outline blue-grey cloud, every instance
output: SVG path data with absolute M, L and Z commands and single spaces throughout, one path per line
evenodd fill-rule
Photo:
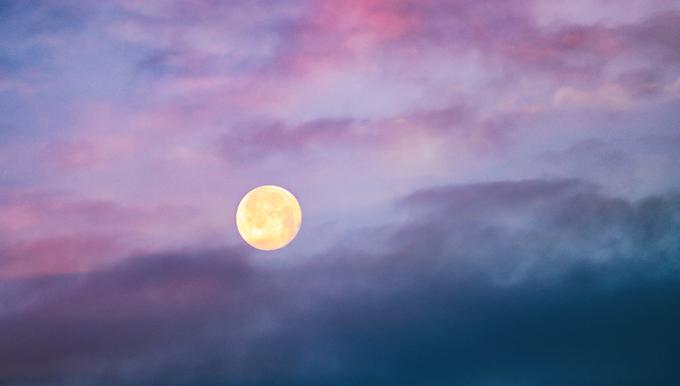
M 139 257 L 95 273 L 3 283 L 1 299 L 26 299 L 8 306 L 0 318 L 0 373 L 4 384 L 72 384 L 333 385 L 493 384 L 538 385 L 558 381 L 565 384 L 671 384 L 680 379 L 674 364 L 680 345 L 678 301 L 680 257 L 680 196 L 649 197 L 635 202 L 603 195 L 595 186 L 578 180 L 534 180 L 430 188 L 410 195 L 395 203 L 403 221 L 376 230 L 375 243 L 385 243 L 377 254 L 370 245 L 339 246 L 295 267 L 267 268 L 251 264 L 254 257 L 242 249 L 185 252 Z

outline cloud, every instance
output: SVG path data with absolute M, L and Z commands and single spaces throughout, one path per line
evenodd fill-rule
M 295 125 L 287 125 L 280 121 L 254 121 L 237 124 L 229 128 L 222 137 L 219 150 L 226 159 L 241 163 L 247 163 L 255 159 L 265 159 L 282 155 L 300 157 L 316 153 L 328 154 L 340 150 L 353 149 L 358 157 L 364 156 L 397 165 L 405 166 L 420 163 L 429 168 L 444 164 L 443 160 L 452 157 L 469 156 L 474 158 L 490 156 L 507 144 L 513 131 L 516 118 L 499 116 L 492 119 L 484 119 L 466 105 L 458 103 L 443 108 L 419 110 L 382 119 L 330 118 L 306 121 Z
M 87 199 L 78 195 L 55 191 L 49 192 L 26 189 L 0 189 L 0 277 L 28 276 L 86 271 L 92 270 L 101 265 L 126 256 L 134 251 L 154 249 L 163 244 L 162 239 L 166 239 L 170 228 L 176 229 L 194 215 L 193 209 L 189 207 L 162 205 L 146 208 L 124 205 L 108 200 Z
M 566 86 L 558 89 L 553 96 L 553 104 L 557 107 L 562 108 L 566 107 L 568 108 L 573 107 L 578 108 L 616 110 L 628 110 L 632 105 L 632 101 L 631 96 L 626 89 L 616 84 L 610 84 L 601 86 L 594 90 L 581 90 Z
M 674 332 L 680 317 L 675 308 L 680 249 L 680 200 L 677 196 L 651 197 L 635 202 L 602 195 L 595 186 L 576 180 L 535 180 L 438 187 L 418 191 L 396 202 L 397 219 L 375 230 L 372 242 L 384 244 L 379 249 L 369 244 L 337 245 L 302 264 L 277 267 L 255 264 L 257 257 L 241 249 L 200 250 L 141 256 L 93 273 L 7 282 L 0 288 L 0 299 L 32 299 L 28 305 L 13 305 L 1 318 L 0 367 L 4 383 L 143 384 L 147 383 L 227 385 L 312 384 L 338 385 L 487 384 L 535 385 L 557 378 L 569 383 L 637 384 L 650 379 L 664 383 L 675 378 L 674 363 L 680 336 Z
M 140 147 L 137 139 L 119 134 L 118 136 L 107 135 L 91 136 L 88 139 L 82 138 L 71 140 L 54 140 L 45 147 L 44 152 L 45 162 L 54 165 L 56 169 L 69 170 L 91 168 L 105 163 L 110 162 L 114 159 L 133 153 L 136 147 Z
M 524 0 L 217 1 L 119 1 L 3 2 L 0 6 L 0 374 L 0 383 L 21 384 L 389 385 L 492 384 L 609 384 L 674 383 L 676 344 L 680 204 L 677 194 L 677 110 L 671 102 L 680 92 L 677 6 L 659 0 L 634 2 L 625 8 L 606 0 L 562 4 Z M 224 243 L 235 235 L 228 210 L 239 194 L 260 183 L 280 183 L 299 193 L 309 216 L 307 242 L 285 252 L 295 256 L 274 263 Z M 530 179 L 546 175 L 573 177 L 565 180 Z M 388 207 L 394 196 L 415 191 Z
M 669 93 L 672 97 L 677 98 L 680 94 L 680 77 L 676 79 L 669 85 L 667 87 Z
M 126 254 L 125 250 L 120 239 L 120 235 L 80 235 L 60 235 L 26 240 L 4 241 L 0 246 L 0 254 L 2 258 L 0 262 L 0 277 L 31 276 L 35 275 L 56 274 L 91 270 L 105 261 Z
M 268 122 L 249 124 L 234 128 L 224 136 L 220 150 L 228 158 L 238 160 L 256 159 L 282 153 L 286 154 L 292 151 L 300 152 L 318 146 L 326 148 L 333 145 L 339 145 L 352 140 L 352 131 L 353 119 L 321 119 L 304 123 L 294 127 L 287 127 L 280 122 Z

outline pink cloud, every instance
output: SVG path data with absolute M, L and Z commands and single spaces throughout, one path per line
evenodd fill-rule
M 584 90 L 574 88 L 566 86 L 558 89 L 553 96 L 553 105 L 559 108 L 577 108 L 596 109 L 619 110 L 628 110 L 632 105 L 632 97 L 628 90 L 617 84 L 607 84 L 594 89 Z
M 384 162 L 398 162 L 406 165 L 445 166 L 448 159 L 459 157 L 486 157 L 494 155 L 507 141 L 514 129 L 512 116 L 499 116 L 492 119 L 482 118 L 475 111 L 464 105 L 453 105 L 442 109 L 428 109 L 381 119 L 368 120 L 334 119 L 309 121 L 296 125 L 286 125 L 279 121 L 247 123 L 233 127 L 221 140 L 221 153 L 228 159 L 245 163 L 252 159 L 264 159 L 294 152 L 296 157 L 304 157 L 316 153 L 315 149 L 353 151 L 356 157 L 366 157 Z
M 94 167 L 132 154 L 138 147 L 137 139 L 128 136 L 117 134 L 95 134 L 69 139 L 60 139 L 50 142 L 45 148 L 43 152 L 47 162 L 52 164 L 61 169 L 78 169 Z
M 368 65 L 370 56 L 383 45 L 401 38 L 415 30 L 419 22 L 417 15 L 406 10 L 402 2 L 378 0 L 361 1 L 352 0 L 350 1 L 329 1 L 316 3 L 297 24 L 288 37 L 287 48 L 283 55 L 272 65 L 276 70 L 304 74 L 331 71 L 341 66 Z
M 70 235 L 51 238 L 46 238 L 9 242 L 4 245 L 0 244 L 0 253 L 3 257 L 0 263 L 0 277 L 11 277 L 53 275 L 68 273 L 88 271 L 102 264 L 123 253 L 124 249 L 118 240 L 113 235 L 98 236 Z
M 109 201 L 85 199 L 72 194 L 12 189 L 1 189 L 0 194 L 0 261 L 0 274 L 5 276 L 56 273 L 87 270 L 117 258 L 122 258 L 135 251 L 149 250 L 166 245 L 158 242 L 158 234 L 167 235 L 167 229 L 178 228 L 195 214 L 190 208 L 163 206 L 148 208 L 128 206 Z

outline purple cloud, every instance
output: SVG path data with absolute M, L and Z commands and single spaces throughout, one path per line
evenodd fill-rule
M 624 6 L 610 1 L 461 0 L 111 1 L 3 2 L 0 11 L 0 383 L 16 384 L 387 385 L 488 384 L 537 385 L 561 380 L 568 384 L 667 384 L 675 381 L 678 230 L 680 66 L 680 6 L 667 1 L 634 0 Z M 234 222 L 236 205 L 244 193 L 263 183 L 288 187 L 300 200 L 306 220 L 295 242 L 284 250 L 265 256 L 243 249 Z
M 591 185 L 578 181 L 543 181 L 537 180 L 432 188 L 413 193 L 398 203 L 410 220 L 403 225 L 385 225 L 382 252 L 375 255 L 370 244 L 331 247 L 310 262 L 286 269 L 256 266 L 252 255 L 241 249 L 181 252 L 140 257 L 93 273 L 6 282 L 0 299 L 23 297 L 25 304 L 14 304 L 0 318 L 4 332 L 0 363 L 5 382 L 58 381 L 97 384 L 103 382 L 137 384 L 163 379 L 171 383 L 269 384 L 273 379 L 310 384 L 323 380 L 344 385 L 347 377 L 384 384 L 397 380 L 441 382 L 461 381 L 479 385 L 491 378 L 521 384 L 520 377 L 537 383 L 545 376 L 558 376 L 580 381 L 594 377 L 612 382 L 643 378 L 655 368 L 660 377 L 673 377 L 671 362 L 658 355 L 673 355 L 673 348 L 653 351 L 655 363 L 641 355 L 649 341 L 633 331 L 649 327 L 650 319 L 635 317 L 642 308 L 664 321 L 646 337 L 656 337 L 677 322 L 677 314 L 667 312 L 674 289 L 678 247 L 677 196 L 651 197 L 637 203 L 602 195 Z M 604 360 L 610 370 L 597 371 L 583 364 L 581 346 L 596 341 L 599 348 L 586 354 Z M 618 315 L 626 310 L 632 313 L 629 322 L 622 322 Z M 634 334 L 624 344 L 615 338 L 620 334 Z M 393 365 L 417 362 L 419 370 Z M 480 357 L 494 358 L 494 367 L 486 366 Z M 362 363 L 367 355 L 377 358 L 371 366 Z M 554 304 L 571 304 L 574 314 Z M 544 340 L 560 349 L 545 349 Z M 559 332 L 568 329 L 569 337 Z

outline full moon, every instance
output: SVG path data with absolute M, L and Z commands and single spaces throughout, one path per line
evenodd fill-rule
M 255 188 L 246 194 L 239 203 L 236 216 L 236 222 L 238 230 L 241 236 L 248 244 L 257 249 L 269 251 L 282 248 L 290 243 L 296 236 L 301 226 L 302 216 L 300 205 L 295 197 L 287 190 L 277 186 L 267 185 Z

